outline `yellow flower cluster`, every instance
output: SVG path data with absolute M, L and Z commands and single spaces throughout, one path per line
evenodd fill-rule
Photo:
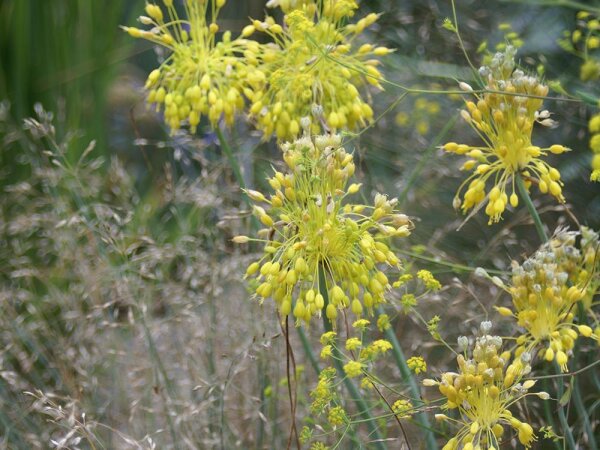
M 422 373 L 426 372 L 427 368 L 427 365 L 423 357 L 419 356 L 415 356 L 410 358 L 406 361 L 409 368 L 410 369 L 416 374 Z
M 465 110 L 461 111 L 462 116 L 478 134 L 484 142 L 484 146 L 473 146 L 451 142 L 442 146 L 445 151 L 469 157 L 461 169 L 474 172 L 461 184 L 455 199 L 455 206 L 466 212 L 487 200 L 486 212 L 490 224 L 499 221 L 509 202 L 515 208 L 519 200 L 515 190 L 515 177 L 523 176 L 528 186 L 534 179 L 542 193 L 549 193 L 560 202 L 564 202 L 559 171 L 540 159 L 549 153 L 560 154 L 569 149 L 561 145 L 553 145 L 548 148 L 541 148 L 532 144 L 531 138 L 533 127 L 536 122 L 546 126 L 556 125 L 547 110 L 539 111 L 549 88 L 536 77 L 526 75 L 520 70 L 515 68 L 515 49 L 508 45 L 505 52 L 496 54 L 489 66 L 481 67 L 480 74 L 486 82 L 486 93 L 475 95 L 477 101 L 467 101 Z M 512 185 L 510 198 L 506 192 L 508 184 Z M 471 87 L 461 82 L 463 89 L 470 91 Z M 467 188 L 461 201 L 460 196 L 465 187 Z
M 442 288 L 441 284 L 433 275 L 430 271 L 426 270 L 419 270 L 417 273 L 417 277 L 422 281 L 427 289 L 432 291 L 436 291 Z
M 572 349 L 579 334 L 597 339 L 591 327 L 584 325 L 575 325 L 573 321 L 577 303 L 586 298 L 590 303 L 598 288 L 597 264 L 598 252 L 598 235 L 587 229 L 584 253 L 574 245 L 579 233 L 561 231 L 521 265 L 514 263 L 511 287 L 507 290 L 512 294 L 513 310 L 503 307 L 497 308 L 502 315 L 515 317 L 518 323 L 526 331 L 517 340 L 518 346 L 516 353 L 535 351 L 541 345 L 539 355 L 548 361 L 556 361 L 563 371 L 567 371 L 568 354 Z
M 547 393 L 528 394 L 528 390 L 536 383 L 532 380 L 522 381 L 531 369 L 529 365 L 528 354 L 523 354 L 507 365 L 512 356 L 509 351 L 502 352 L 502 338 L 487 334 L 491 326 L 491 322 L 482 322 L 482 335 L 476 338 L 472 354 L 468 355 L 466 342 L 469 340 L 465 337 L 458 338 L 463 341 L 464 353 L 457 356 L 458 372 L 445 372 L 439 381 L 427 379 L 422 383 L 427 386 L 437 385 L 441 394 L 446 398 L 445 409 L 458 410 L 459 416 L 456 420 L 444 414 L 436 414 L 436 419 L 453 423 L 461 426 L 457 434 L 446 443 L 442 450 L 472 450 L 477 449 L 486 450 L 499 450 L 506 426 L 510 427 L 517 433 L 520 443 L 529 448 L 535 439 L 533 428 L 529 424 L 514 417 L 509 408 L 528 395 L 536 395 L 543 399 L 549 398 Z
M 600 181 L 600 112 L 591 118 L 589 122 L 589 131 L 591 135 L 590 142 L 590 148 L 593 152 L 592 163 L 592 172 L 590 178 L 591 180 L 596 182 Z
M 258 232 L 265 239 L 254 239 L 265 244 L 263 257 L 248 267 L 246 276 L 257 278 L 256 294 L 262 298 L 274 298 L 283 317 L 293 312 L 297 320 L 308 322 L 323 310 L 334 325 L 339 310 L 349 308 L 357 317 L 385 301 L 385 293 L 392 287 L 380 267 L 385 265 L 399 269 L 400 261 L 388 245 L 390 238 L 408 236 L 412 225 L 408 218 L 394 209 L 396 202 L 378 193 L 372 206 L 347 203 L 346 198 L 359 191 L 361 184 L 347 184 L 355 169 L 352 156 L 341 145 L 340 136 L 330 135 L 311 138 L 305 137 L 282 146 L 283 157 L 288 167 L 286 173 L 276 172 L 269 182 L 274 191 L 268 198 L 258 191 L 247 191 L 250 198 L 258 204 L 254 206 L 254 213 L 266 228 Z M 247 242 L 253 239 L 239 235 L 234 242 Z M 328 293 L 328 305 L 322 293 Z
M 396 400 L 392 406 L 392 410 L 397 417 L 401 419 L 407 419 L 412 417 L 412 411 L 414 407 L 410 401 L 405 399 Z
M 367 368 L 369 364 L 392 349 L 391 343 L 384 339 L 377 339 L 367 345 L 363 345 L 363 339 L 356 337 L 351 337 L 346 340 L 345 345 L 346 350 L 353 352 L 359 350 L 356 356 L 352 353 L 352 357 L 346 356 L 340 353 L 341 356 L 349 361 L 343 367 L 344 371 L 348 377 L 352 378 L 361 375 Z M 334 346 L 337 333 L 332 331 L 323 334 L 320 340 L 323 347 L 321 353 L 321 357 L 325 359 L 333 356 L 340 359 L 340 355 L 333 355 Z M 353 328 L 361 333 L 366 330 L 361 322 L 367 322 L 367 326 L 369 322 L 363 319 L 353 323 Z M 423 369 L 425 362 L 421 359 L 413 358 L 418 366 Z
M 386 314 L 382 314 L 378 316 L 377 321 L 377 327 L 379 331 L 384 332 L 390 328 L 391 326 L 389 318 L 390 317 Z
M 164 109 L 165 122 L 173 132 L 188 123 L 194 133 L 203 115 L 207 117 L 214 128 L 222 116 L 228 125 L 232 124 L 236 113 L 244 108 L 244 89 L 257 88 L 263 84 L 265 75 L 257 68 L 261 51 L 257 42 L 240 38 L 232 40 L 230 32 L 225 32 L 221 41 L 217 43 L 216 38 L 219 26 L 215 23 L 219 12 L 226 0 L 184 0 L 187 21 L 179 17 L 172 0 L 162 0 L 167 17 L 160 6 L 150 3 L 146 5 L 147 16 L 140 16 L 141 23 L 150 27 L 148 31 L 130 27 L 123 27 L 131 36 L 148 40 L 167 49 L 169 54 L 159 68 L 150 72 L 145 86 L 148 91 L 148 102 Z
M 374 58 L 390 53 L 389 49 L 366 43 L 357 46 L 356 41 L 364 30 L 376 22 L 378 14 L 370 14 L 354 23 L 348 23 L 358 6 L 354 0 L 320 0 L 316 1 L 288 1 L 270 2 L 282 7 L 285 13 L 285 28 L 277 24 L 271 16 L 262 21 L 256 20 L 244 29 L 243 36 L 249 36 L 255 31 L 266 32 L 274 42 L 265 46 L 262 69 L 267 76 L 267 87 L 254 90 L 251 100 L 250 114 L 257 126 L 267 137 L 275 133 L 279 140 L 295 139 L 302 131 L 301 119 L 305 117 L 313 118 L 311 131 L 316 134 L 322 132 L 325 124 L 329 130 L 355 130 L 371 121 L 373 117 L 373 111 L 360 94 L 359 89 L 367 84 L 380 88 L 381 74 L 377 68 L 379 61 Z
M 337 399 L 337 396 L 334 389 L 334 380 L 336 373 L 336 369 L 330 367 L 322 370 L 320 373 L 318 382 L 315 388 L 311 391 L 310 395 L 313 400 L 311 404 L 311 412 L 319 414 L 326 410 L 333 401 Z
M 329 410 L 328 415 L 328 419 L 329 423 L 333 426 L 338 426 L 346 424 L 349 420 L 349 419 L 344 409 L 340 406 L 335 406 Z
M 349 378 L 353 378 L 361 375 L 364 367 L 364 364 L 358 361 L 351 360 L 343 366 L 343 369 L 345 373 Z

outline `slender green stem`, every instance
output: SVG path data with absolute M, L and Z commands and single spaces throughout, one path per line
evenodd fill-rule
M 238 162 L 233 153 L 231 148 L 228 144 L 220 128 L 216 126 L 215 131 L 221 148 L 227 157 L 232 170 L 237 181 L 241 189 L 246 189 L 246 184 Z M 260 224 L 257 218 L 252 214 L 252 223 L 254 228 L 256 229 L 260 228 Z M 250 199 L 245 195 L 243 195 L 244 201 L 250 208 L 252 205 Z
M 522 197 L 529 212 L 534 222 L 535 227 L 539 237 L 543 243 L 548 242 L 548 237 L 545 231 L 543 224 L 537 211 L 533 203 L 522 178 L 519 174 L 515 175 L 517 187 L 521 196 Z
M 229 161 L 231 167 L 234 173 L 235 178 L 242 189 L 246 189 L 246 184 L 243 177 L 238 161 L 237 161 L 220 128 L 217 126 L 215 130 L 221 148 L 227 157 Z
M 479 74 L 477 68 L 473 64 L 469 56 L 459 31 L 459 28 L 457 16 L 455 4 L 455 0 L 451 0 L 451 4 L 453 17 L 453 24 L 454 28 L 459 44 L 459 46 L 463 53 L 468 64 L 471 68 L 473 72 L 475 79 L 479 79 Z
M 424 403 L 421 399 L 420 390 L 408 366 L 396 335 L 390 326 L 384 333 L 387 339 L 392 345 L 392 352 L 397 366 L 400 371 L 403 381 L 407 381 L 411 396 L 415 402 Z M 426 413 L 422 412 L 414 416 L 415 421 L 422 429 L 425 435 L 426 448 L 429 450 L 435 450 L 438 448 L 435 436 Z M 383 308 L 379 306 L 377 311 L 379 315 L 384 314 Z
M 557 382 L 557 393 L 558 399 L 557 403 L 559 420 L 563 429 L 564 436 L 565 442 L 571 450 L 577 450 L 577 446 L 568 422 L 568 420 L 563 407 L 560 403 L 563 399 L 564 391 L 563 384 L 563 380 L 559 379 Z M 555 362 L 555 368 L 558 374 L 560 372 L 560 368 Z
M 435 264 L 441 266 L 450 268 L 453 272 L 457 273 L 468 272 L 473 272 L 477 270 L 477 267 L 474 267 L 456 263 L 440 260 L 417 253 L 401 249 L 397 251 L 398 253 Z M 484 268 L 487 273 L 497 275 L 507 275 L 507 272 L 505 271 L 494 269 Z
M 551 426 L 553 430 L 557 430 L 555 420 L 555 416 L 552 410 L 551 411 L 551 406 L 550 402 L 544 401 L 543 405 L 545 420 L 546 420 L 545 425 Z M 543 391 L 551 391 L 550 384 L 551 384 L 548 379 L 544 379 L 542 383 L 543 383 Z M 562 447 L 559 445 L 558 441 L 553 441 L 553 445 L 556 450 L 561 450 Z
M 573 377 L 573 398 L 576 410 L 578 415 L 583 422 L 583 426 L 588 439 L 589 450 L 597 450 L 597 444 L 593 428 L 591 424 L 581 396 L 577 378 Z
M 341 363 L 342 357 L 336 345 L 334 345 L 332 351 L 332 356 L 333 362 L 337 370 L 357 407 L 359 415 L 365 422 L 369 430 L 370 435 L 374 440 L 374 446 L 379 449 L 386 450 L 387 446 L 383 440 L 374 418 L 371 415 L 368 407 L 360 392 L 351 379 L 346 376 Z M 329 303 L 326 285 L 324 269 L 319 266 L 319 290 L 325 301 L 325 309 Z M 332 331 L 332 325 L 324 313 L 323 315 L 323 322 L 325 331 Z
M 297 330 L 304 350 L 308 358 L 311 365 L 315 371 L 318 376 L 321 370 L 317 359 L 313 351 L 307 336 L 302 327 L 298 327 Z

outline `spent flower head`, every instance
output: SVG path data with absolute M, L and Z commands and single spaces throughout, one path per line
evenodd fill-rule
M 515 68 L 514 58 L 516 50 L 509 45 L 504 52 L 496 54 L 489 65 L 480 68 L 480 74 L 486 83 L 485 88 L 489 92 L 474 95 L 476 101 L 466 101 L 466 108 L 460 113 L 483 140 L 484 146 L 474 146 L 449 142 L 442 147 L 445 151 L 470 157 L 461 168 L 473 172 L 460 186 L 454 203 L 456 207 L 461 206 L 464 213 L 488 200 L 485 210 L 490 223 L 498 222 L 509 203 L 514 207 L 518 206 L 519 199 L 515 189 L 516 177 L 523 177 L 527 187 L 533 181 L 537 182 L 540 192 L 549 193 L 561 203 L 565 202 L 562 192 L 562 183 L 559 171 L 541 159 L 549 153 L 560 154 L 570 149 L 558 144 L 543 149 L 532 143 L 532 133 L 535 122 L 545 126 L 556 126 L 547 110 L 539 111 L 549 89 L 535 75 L 527 75 L 521 70 Z M 465 83 L 460 83 L 464 90 L 473 90 Z
M 293 312 L 297 320 L 306 322 L 323 311 L 334 324 L 339 310 L 349 308 L 358 317 L 385 301 L 386 291 L 392 288 L 382 269 L 386 266 L 400 270 L 400 261 L 388 245 L 391 238 L 408 236 L 412 225 L 409 219 L 395 210 L 396 200 L 391 200 L 381 193 L 375 196 L 374 205 L 355 204 L 348 202 L 348 197 L 359 192 L 360 184 L 347 184 L 355 169 L 352 156 L 340 145 L 340 136 L 305 137 L 282 146 L 285 161 L 288 167 L 286 174 L 278 171 L 268 180 L 274 192 L 268 197 L 256 191 L 247 191 L 250 198 L 256 202 L 254 213 L 266 228 L 258 232 L 265 239 L 254 239 L 264 243 L 264 256 L 249 266 L 245 276 L 255 277 L 258 283 L 256 294 L 263 298 L 273 297 L 283 317 Z M 244 242 L 252 239 L 237 237 L 234 241 Z M 324 301 L 327 292 L 328 304 Z
M 163 0 L 161 6 L 149 2 L 146 6 L 147 16 L 141 16 L 139 21 L 151 29 L 145 30 L 132 27 L 123 27 L 131 36 L 148 40 L 167 49 L 170 53 L 159 67 L 149 74 L 145 87 L 148 91 L 148 103 L 156 105 L 157 109 L 164 109 L 165 122 L 173 132 L 188 123 L 194 133 L 203 115 L 207 116 L 213 128 L 222 117 L 229 126 L 233 123 L 235 114 L 244 108 L 243 89 L 262 85 L 265 76 L 257 67 L 261 51 L 259 43 L 244 38 L 232 39 L 229 31 L 224 32 L 221 40 L 217 41 L 218 26 L 215 19 L 226 0 L 183 0 L 187 19 L 179 17 L 172 0 Z
M 585 299 L 589 302 L 588 309 L 600 285 L 596 267 L 598 255 L 598 235 L 587 228 L 581 233 L 587 237 L 582 240 L 582 249 L 576 247 L 576 239 L 581 232 L 560 231 L 522 264 L 513 263 L 512 282 L 508 289 L 512 297 L 513 308 L 497 308 L 502 315 L 515 317 L 519 326 L 525 330 L 517 340 L 519 346 L 515 352 L 532 352 L 539 348 L 539 355 L 548 361 L 556 361 L 563 371 L 567 371 L 568 356 L 579 334 L 597 339 L 597 335 L 586 325 L 577 325 L 573 322 L 578 303 Z
M 281 27 L 269 16 L 263 22 L 256 20 L 243 31 L 246 37 L 256 30 L 269 34 L 274 42 L 264 48 L 262 69 L 267 75 L 268 87 L 255 89 L 251 97 L 250 115 L 255 119 L 258 128 L 267 136 L 274 134 L 281 140 L 295 138 L 302 132 L 301 118 L 312 117 L 312 133 L 321 133 L 324 125 L 330 130 L 355 130 L 366 125 L 373 117 L 373 111 L 358 90 L 368 84 L 381 88 L 379 81 L 383 78 L 377 68 L 379 61 L 375 58 L 388 54 L 391 50 L 366 43 L 358 44 L 359 36 L 378 19 L 378 14 L 372 13 L 354 23 L 348 23 L 358 7 L 354 0 L 320 0 L 316 1 L 288 1 L 270 2 L 283 7 L 285 27 Z
M 441 393 L 446 399 L 443 409 L 457 410 L 459 418 L 451 418 L 444 414 L 435 415 L 438 420 L 448 421 L 461 427 L 455 436 L 446 443 L 443 450 L 474 449 L 498 450 L 506 427 L 510 427 L 517 433 L 520 443 L 529 448 L 536 439 L 531 425 L 514 417 L 509 408 L 528 395 L 536 395 L 541 398 L 547 398 L 547 393 L 531 394 L 527 392 L 536 383 L 532 380 L 522 381 L 531 370 L 527 358 L 517 356 L 508 364 L 511 357 L 510 351 L 502 351 L 502 337 L 486 334 L 476 337 L 472 351 L 465 350 L 457 356 L 458 372 L 447 372 L 442 374 L 440 381 L 428 379 L 422 383 L 427 386 L 437 385 Z

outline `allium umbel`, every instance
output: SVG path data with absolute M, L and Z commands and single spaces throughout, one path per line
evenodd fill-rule
M 437 414 L 435 418 L 461 427 L 455 436 L 448 441 L 442 450 L 472 450 L 476 449 L 487 450 L 499 450 L 501 442 L 506 439 L 503 435 L 506 427 L 510 427 L 517 433 L 520 443 L 529 448 L 535 439 L 533 428 L 526 422 L 517 419 L 509 409 L 528 395 L 536 395 L 543 399 L 549 398 L 546 393 L 529 394 L 528 390 L 536 383 L 530 380 L 523 381 L 524 377 L 531 371 L 527 353 L 517 357 L 509 364 L 512 355 L 508 351 L 502 352 L 502 337 L 485 334 L 477 337 L 471 353 L 466 350 L 457 356 L 458 372 L 445 372 L 439 381 L 428 379 L 423 381 L 426 386 L 437 385 L 441 394 L 447 399 L 444 408 L 458 411 L 458 419 L 444 414 Z
M 293 312 L 298 321 L 308 322 L 326 308 L 325 314 L 334 323 L 340 309 L 350 308 L 357 317 L 385 301 L 385 293 L 392 287 L 380 266 L 400 267 L 400 261 L 388 245 L 390 238 L 407 236 L 412 228 L 409 219 L 395 210 L 396 201 L 377 193 L 373 206 L 349 203 L 349 197 L 359 192 L 360 184 L 347 184 L 355 169 L 352 156 L 340 145 L 340 136 L 305 137 L 282 146 L 285 161 L 288 167 L 286 173 L 276 172 L 269 182 L 274 191 L 268 198 L 257 191 L 247 191 L 250 198 L 256 202 L 254 213 L 266 227 L 259 232 L 263 239 L 247 239 L 264 243 L 264 256 L 249 266 L 246 275 L 257 279 L 256 294 L 262 298 L 273 297 L 283 317 Z M 323 289 L 328 293 L 329 305 L 324 304 Z
M 152 71 L 148 76 L 145 87 L 148 91 L 148 103 L 156 105 L 157 109 L 164 109 L 165 123 L 174 131 L 188 123 L 194 133 L 203 115 L 207 116 L 213 128 L 222 117 L 229 126 L 233 123 L 234 115 L 244 108 L 243 89 L 262 85 L 265 76 L 257 67 L 261 47 L 257 42 L 241 38 L 232 39 L 229 30 L 223 34 L 221 41 L 217 41 L 218 26 L 216 20 L 220 9 L 225 4 L 225 0 L 183 0 L 188 20 L 178 16 L 172 0 L 163 0 L 163 8 L 156 4 L 146 4 L 146 16 L 139 17 L 140 22 L 150 27 L 148 31 L 135 28 L 123 27 L 131 36 L 148 40 L 167 49 L 169 54 L 159 68 Z
M 513 308 L 497 308 L 502 315 L 515 317 L 519 326 L 526 330 L 517 340 L 518 344 L 517 353 L 538 351 L 540 357 L 550 362 L 554 361 L 560 366 L 562 371 L 567 371 L 568 356 L 580 334 L 587 337 L 599 338 L 586 324 L 576 325 L 573 321 L 580 301 L 586 310 L 584 301 L 588 299 L 590 305 L 599 285 L 597 270 L 598 244 L 597 235 L 588 229 L 583 229 L 586 239 L 582 240 L 584 244 L 584 252 L 574 245 L 579 232 L 559 232 L 521 265 L 514 263 L 513 268 L 512 282 L 508 289 L 513 301 Z
M 469 157 L 461 169 L 473 172 L 460 186 L 454 203 L 465 212 L 487 201 L 485 211 L 489 218 L 489 223 L 498 222 L 509 203 L 514 207 L 518 206 L 519 199 L 515 189 L 516 177 L 523 177 L 527 186 L 536 181 L 540 192 L 550 194 L 563 204 L 562 183 L 559 171 L 541 159 L 549 153 L 560 154 L 570 149 L 557 144 L 544 148 L 532 144 L 532 133 L 535 122 L 545 126 L 556 125 L 547 110 L 539 111 L 549 88 L 533 75 L 526 75 L 520 70 L 515 68 L 514 55 L 516 50 L 508 45 L 506 51 L 495 55 L 489 67 L 482 67 L 479 72 L 486 83 L 485 89 L 490 91 L 483 94 L 474 94 L 475 101 L 466 101 L 466 109 L 461 111 L 462 118 L 473 127 L 484 143 L 481 147 L 449 142 L 442 147 L 445 151 Z M 464 90 L 472 90 L 466 83 L 462 83 Z
M 316 134 L 324 131 L 321 125 L 325 125 L 331 130 L 355 130 L 366 125 L 373 117 L 372 109 L 358 90 L 368 84 L 381 88 L 377 57 L 390 53 L 389 49 L 366 43 L 358 44 L 357 40 L 364 30 L 376 22 L 378 14 L 370 14 L 354 23 L 348 23 L 358 6 L 354 0 L 321 0 L 296 2 L 270 2 L 274 4 L 280 4 L 286 14 L 284 18 L 285 26 L 281 27 L 269 16 L 263 22 L 256 20 L 244 30 L 244 36 L 248 36 L 256 31 L 264 32 L 271 36 L 273 43 L 266 45 L 264 49 L 262 69 L 267 76 L 267 87 L 254 90 L 250 112 L 258 127 L 268 136 L 275 134 L 280 140 L 296 138 L 302 131 L 300 122 L 303 117 L 313 117 L 312 132 Z

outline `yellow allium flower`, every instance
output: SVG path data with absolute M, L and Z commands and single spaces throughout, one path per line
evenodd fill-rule
M 332 350 L 333 350 L 331 345 L 325 345 L 322 349 L 321 353 L 320 354 L 321 359 L 327 359 L 332 356 Z
M 510 352 L 502 352 L 502 338 L 487 334 L 492 325 L 485 321 L 482 325 L 482 335 L 476 338 L 471 354 L 467 351 L 457 356 L 458 372 L 448 372 L 443 374 L 440 381 L 424 380 L 424 385 L 428 386 L 437 385 L 442 395 L 446 398 L 445 409 L 458 410 L 459 418 L 451 418 L 444 414 L 435 415 L 437 419 L 461 426 L 457 434 L 446 443 L 442 450 L 474 449 L 489 450 L 499 450 L 505 427 L 510 427 L 517 433 L 520 443 L 529 448 L 535 439 L 532 427 L 527 423 L 515 418 L 509 408 L 528 395 L 536 395 L 543 399 L 549 398 L 547 393 L 528 394 L 528 390 L 536 383 L 532 380 L 522 381 L 530 371 L 528 354 L 522 354 L 507 365 L 511 357 Z M 466 336 L 459 339 L 467 340 Z
M 423 357 L 419 356 L 414 356 L 416 357 L 412 357 L 407 360 L 407 366 L 416 374 L 418 374 L 422 372 L 426 372 L 427 368 L 427 365 Z
M 352 325 L 352 327 L 362 332 L 365 331 L 370 324 L 370 321 L 365 319 L 357 319 Z
M 469 157 L 461 169 L 474 172 L 461 184 L 455 199 L 456 208 L 461 205 L 464 213 L 488 200 L 485 212 L 490 224 L 499 221 L 508 204 L 517 207 L 519 200 L 515 188 L 515 177 L 520 176 L 526 180 L 526 185 L 530 185 L 532 180 L 536 181 L 541 192 L 548 193 L 563 204 L 562 185 L 559 171 L 549 165 L 541 158 L 549 153 L 560 154 L 570 149 L 560 145 L 553 145 L 547 148 L 541 148 L 532 144 L 532 133 L 535 122 L 548 127 L 556 125 L 547 110 L 539 111 L 549 88 L 533 75 L 526 75 L 520 70 L 515 68 L 515 49 L 509 45 L 504 53 L 496 53 L 489 67 L 481 67 L 480 72 L 486 83 L 485 89 L 493 91 L 475 95 L 475 101 L 467 101 L 465 110 L 461 111 L 462 116 L 473 128 L 484 142 L 484 146 L 473 146 L 451 142 L 442 146 L 445 151 Z M 463 89 L 470 91 L 471 87 L 461 82 Z M 462 201 L 460 198 L 466 186 Z M 507 185 L 511 195 L 507 194 Z
M 405 419 L 409 419 L 412 415 L 413 404 L 409 400 L 402 399 L 395 401 L 393 405 L 392 404 L 392 409 L 395 414 L 398 418 Z
M 370 14 L 355 23 L 348 23 L 358 6 L 354 0 L 321 0 L 317 1 L 290 1 L 270 2 L 282 6 L 285 12 L 285 28 L 279 25 L 269 16 L 264 22 L 256 21 L 244 30 L 247 36 L 256 30 L 268 33 L 274 41 L 264 49 L 262 69 L 267 76 L 267 87 L 256 89 L 251 97 L 252 101 L 250 112 L 260 130 L 267 136 L 275 134 L 279 140 L 292 139 L 298 136 L 302 130 L 300 122 L 303 117 L 313 117 L 312 132 L 317 134 L 323 131 L 323 125 L 332 130 L 355 130 L 368 124 L 374 118 L 372 109 L 359 92 L 360 88 L 368 84 L 381 88 L 379 81 L 383 78 L 377 68 L 379 62 L 376 57 L 388 54 L 391 50 L 366 43 L 357 44 L 359 35 L 377 20 L 378 14 Z
M 386 314 L 380 314 L 377 320 L 377 327 L 379 331 L 384 332 L 391 327 L 390 321 L 389 320 L 389 316 Z
M 329 410 L 328 419 L 329 423 L 333 426 L 339 426 L 344 424 L 348 422 L 349 420 L 345 411 L 341 406 L 335 406 Z
M 346 349 L 351 351 L 357 349 L 362 346 L 362 342 L 359 338 L 355 337 L 350 337 L 352 338 L 347 339 L 345 345 Z
M 516 317 L 518 325 L 526 330 L 517 340 L 517 355 L 521 352 L 534 352 L 540 345 L 539 356 L 549 361 L 556 361 L 560 366 L 562 371 L 567 371 L 568 354 L 572 349 L 579 334 L 597 339 L 596 335 L 586 331 L 589 327 L 580 327 L 573 323 L 574 314 L 577 310 L 577 303 L 586 299 L 590 305 L 600 283 L 597 275 L 598 247 L 598 235 L 586 228 L 583 234 L 584 252 L 575 246 L 576 240 L 580 233 L 561 231 L 521 265 L 513 263 L 512 283 L 508 290 L 512 294 L 513 310 L 506 308 L 497 308 L 501 314 Z
M 364 366 L 361 362 L 357 361 L 350 361 L 344 365 L 343 368 L 347 376 L 351 378 L 356 377 L 362 374 L 362 370 Z
M 384 339 L 380 339 L 376 340 L 367 346 L 362 349 L 359 356 L 360 361 L 364 362 L 366 364 L 375 360 L 380 356 L 384 354 L 393 348 L 390 342 Z
M 365 311 L 372 312 L 373 307 L 385 301 L 385 293 L 392 287 L 381 268 L 386 265 L 400 270 L 400 262 L 388 245 L 390 238 L 408 236 L 412 225 L 408 218 L 394 209 L 396 201 L 377 193 L 373 206 L 351 204 L 346 199 L 360 190 L 360 184 L 347 184 L 355 169 L 352 156 L 341 147 L 339 135 L 306 137 L 282 146 L 288 169 L 286 173 L 276 172 L 269 182 L 274 192 L 269 198 L 256 191 L 247 191 L 251 199 L 265 206 L 254 206 L 254 213 L 267 228 L 259 232 L 265 239 L 264 257 L 249 266 L 245 275 L 255 277 L 258 283 L 256 294 L 263 298 L 273 297 L 282 315 L 293 314 L 300 321 L 309 322 L 311 318 L 326 309 L 325 314 L 334 324 L 339 310 L 348 308 L 359 318 Z M 321 293 L 324 288 L 328 294 L 329 304 L 325 306 L 325 299 Z M 234 242 L 245 242 L 252 239 L 237 237 Z
M 336 369 L 329 367 L 322 370 L 319 375 L 319 379 L 317 385 L 310 393 L 310 397 L 312 398 L 311 409 L 312 413 L 322 413 L 336 398 L 334 386 L 334 380 L 336 373 Z
M 148 91 L 148 103 L 156 105 L 157 109 L 164 109 L 165 122 L 174 132 L 183 124 L 188 124 L 193 133 L 203 116 L 207 116 L 214 128 L 222 116 L 229 126 L 233 123 L 235 113 L 241 111 L 244 106 L 243 89 L 263 84 L 264 74 L 256 68 L 261 49 L 257 42 L 241 38 L 232 40 L 230 32 L 225 32 L 221 41 L 217 43 L 216 36 L 219 29 L 216 20 L 220 9 L 225 4 L 225 0 L 184 0 L 187 21 L 178 16 L 172 0 L 163 0 L 163 7 L 150 3 L 146 5 L 147 16 L 139 17 L 142 24 L 152 27 L 148 31 L 129 27 L 123 27 L 131 36 L 148 40 L 167 49 L 170 53 L 160 67 L 150 72 L 145 86 Z
M 436 291 L 441 289 L 441 284 L 433 275 L 430 271 L 426 270 L 418 270 L 417 277 L 422 280 L 428 290 Z
M 324 333 L 320 336 L 320 341 L 322 345 L 330 345 L 335 343 L 335 339 L 337 335 L 337 333 L 333 331 L 328 331 Z

